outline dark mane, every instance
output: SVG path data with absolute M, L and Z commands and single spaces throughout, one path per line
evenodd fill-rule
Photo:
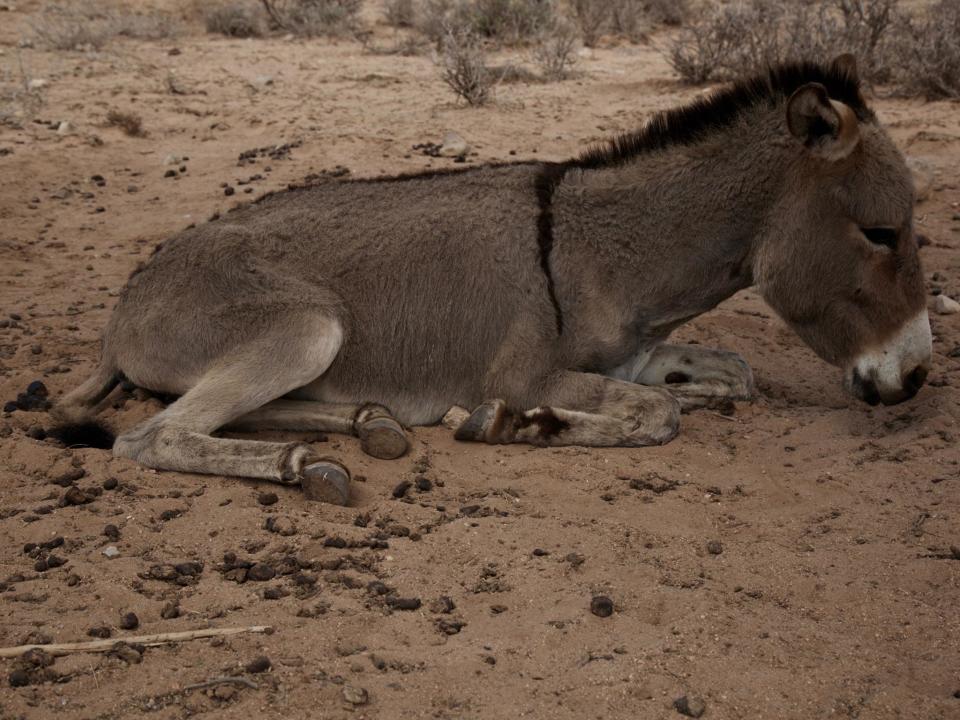
M 820 83 L 825 87 L 830 98 L 848 104 L 862 122 L 871 122 L 876 118 L 861 94 L 859 80 L 839 65 L 823 65 L 811 62 L 796 62 L 773 67 L 767 73 L 739 81 L 728 87 L 710 94 L 682 107 L 658 113 L 640 130 L 619 135 L 586 152 L 571 162 L 570 166 L 588 169 L 618 164 L 641 154 L 673 145 L 691 144 L 714 130 L 729 126 L 745 111 L 761 105 L 773 106 L 807 83 Z

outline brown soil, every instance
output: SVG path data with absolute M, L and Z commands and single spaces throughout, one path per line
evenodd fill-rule
M 680 695 L 703 698 L 708 718 L 960 718 L 960 559 L 960 452 L 960 316 L 933 316 L 935 363 L 930 384 L 908 405 L 872 409 L 841 394 L 838 372 L 816 359 L 750 290 L 682 329 L 678 338 L 740 351 L 754 366 L 761 396 L 729 417 L 706 411 L 685 416 L 680 437 L 665 447 L 647 450 L 460 446 L 445 428 L 417 429 L 409 456 L 389 463 L 365 457 L 352 438 L 313 439 L 345 460 L 357 477 L 351 508 L 309 503 L 295 490 L 233 479 L 152 472 L 98 450 L 71 450 L 26 434 L 51 422 L 44 412 L 13 412 L 0 421 L 0 645 L 16 645 L 39 632 L 58 642 L 87 640 L 90 629 L 108 626 L 114 637 L 198 628 L 270 624 L 275 632 L 147 649 L 139 664 L 100 654 L 60 657 L 49 670 L 61 680 L 8 687 L 18 663 L 0 660 L 0 718 L 246 717 L 497 718 L 672 718 Z M 0 399 L 11 400 L 33 380 L 42 379 L 54 398 L 84 379 L 96 360 L 99 334 L 125 278 L 167 234 L 237 203 L 340 165 L 360 177 L 453 165 L 410 149 L 456 129 L 476 148 L 470 161 L 568 157 L 589 140 L 639 124 L 650 112 L 692 97 L 650 46 L 611 46 L 580 62 L 581 76 L 559 84 L 502 86 L 491 108 L 457 107 L 428 58 L 368 54 L 353 41 L 234 40 L 204 35 L 198 29 L 171 42 L 116 41 L 100 53 L 24 51 L 32 76 L 49 80 L 37 121 L 0 129 L 0 308 Z M 874 104 L 904 150 L 921 165 L 930 187 L 917 212 L 919 229 L 933 241 L 921 251 L 930 285 L 960 297 L 959 118 L 957 104 L 881 99 Z M 126 393 L 103 416 L 116 429 L 127 429 L 162 406 L 159 399 Z M 12 73 L 26 4 L 0 14 L 0 64 Z M 276 578 L 239 583 L 223 564 L 225 552 L 274 567 Z M 67 490 L 51 481 L 75 469 L 79 488 L 90 490 L 115 477 L 117 489 L 70 496 L 82 505 L 59 506 Z M 142 138 L 106 123 L 110 110 L 142 117 Z M 242 151 L 297 142 L 288 152 L 237 165 Z M 373 581 L 423 603 L 412 611 L 387 602 Z M 255 683 L 183 690 L 189 685 L 233 673 Z M 433 487 L 393 497 L 397 483 L 422 477 Z M 23 546 L 62 536 L 62 547 L 24 554 Z M 608 618 L 590 612 L 597 594 L 613 600 Z M 41 573 L 34 565 L 51 553 L 67 562 Z M 272 662 L 266 673 L 244 669 L 260 655 Z M 138 615 L 139 629 L 121 629 L 127 612 Z M 168 602 L 179 606 L 178 618 L 160 616 Z M 264 491 L 280 496 L 272 506 L 257 501 Z M 61 136 L 54 127 L 65 119 L 74 130 Z M 179 572 L 151 566 L 191 562 Z M 170 72 L 182 94 L 169 92 Z

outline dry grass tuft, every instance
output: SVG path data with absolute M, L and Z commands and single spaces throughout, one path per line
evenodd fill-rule
M 495 76 L 488 66 L 485 53 L 477 36 L 467 31 L 448 29 L 443 41 L 440 59 L 441 78 L 455 94 L 472 106 L 484 105 L 492 99 Z
M 205 28 L 208 33 L 240 38 L 259 37 L 263 35 L 264 25 L 263 8 L 252 0 L 234 0 L 226 3 L 204 8 L 204 18 Z
M 106 120 L 107 127 L 118 127 L 127 135 L 131 137 L 145 137 L 147 134 L 143 127 L 142 118 L 138 115 L 134 113 L 115 110 L 111 110 L 107 113 Z
M 272 24 L 277 29 L 304 37 L 352 35 L 357 31 L 357 17 L 364 0 L 260 0 Z

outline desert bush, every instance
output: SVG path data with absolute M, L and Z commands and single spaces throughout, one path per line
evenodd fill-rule
M 35 116 L 43 105 L 45 100 L 41 89 L 35 88 L 31 81 L 32 77 L 22 54 L 18 48 L 15 57 L 17 65 L 13 68 L 9 68 L 4 65 L 0 70 L 0 124 L 20 128 L 26 120 Z
M 897 43 L 898 68 L 895 73 L 895 78 L 906 93 L 921 94 L 930 99 L 960 97 L 960 3 L 956 0 L 940 0 L 920 18 L 905 18 L 901 27 L 902 31 Z
M 294 34 L 307 37 L 343 35 L 353 31 L 363 0 L 260 0 L 271 21 L 278 29 Z
M 853 52 L 857 57 L 862 76 L 870 81 L 883 81 L 889 77 L 893 30 L 897 21 L 896 0 L 812 0 L 808 2 L 794 2 L 790 0 L 750 0 L 715 7 L 679 33 L 666 50 L 666 57 L 674 69 L 685 81 L 693 83 L 727 79 L 761 71 L 772 65 L 790 60 L 811 59 L 824 61 L 845 52 Z
M 671 26 L 678 26 L 684 24 L 690 13 L 690 5 L 689 0 L 615 0 L 614 5 L 624 5 L 639 4 L 643 13 L 649 21 L 655 24 L 661 24 Z
M 110 39 L 120 36 L 149 40 L 157 40 L 173 36 L 180 28 L 172 16 L 160 13 L 134 13 L 88 1 L 69 4 L 53 3 L 44 5 L 39 12 L 29 17 L 27 23 L 32 33 L 34 41 L 45 47 L 60 50 L 73 50 L 86 47 L 97 49 L 104 47 Z
M 606 0 L 571 0 L 571 9 L 579 27 L 584 44 L 588 47 L 594 47 L 608 25 L 611 17 L 611 3 Z
M 250 0 L 245 1 L 234 1 L 205 8 L 204 13 L 205 30 L 209 33 L 241 38 L 258 37 L 263 35 L 262 8 Z
M 448 29 L 444 37 L 440 60 L 441 76 L 444 82 L 460 97 L 471 105 L 482 105 L 491 100 L 495 77 L 488 66 L 485 53 L 479 38 L 468 30 Z
M 551 81 L 559 81 L 568 78 L 577 60 L 576 49 L 578 41 L 578 35 L 576 29 L 568 23 L 558 23 L 554 28 L 543 34 L 533 52 L 533 58 L 539 68 L 543 79 Z
M 394 27 L 410 27 L 414 25 L 416 17 L 415 7 L 413 0 L 385 0 L 385 14 L 388 24 Z
M 557 17 L 553 0 L 422 0 L 415 24 L 417 29 L 438 45 L 442 47 L 448 28 L 455 28 L 459 31 L 509 44 L 528 42 L 553 25 Z

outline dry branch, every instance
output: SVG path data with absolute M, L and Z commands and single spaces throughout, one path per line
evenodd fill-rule
M 156 646 L 218 636 L 227 636 L 245 633 L 267 633 L 273 629 L 267 626 L 251 626 L 247 627 L 205 629 L 144 635 L 74 643 L 50 644 L 33 644 L 4 648 L 0 648 L 0 658 L 18 657 L 30 650 L 39 649 L 51 655 L 58 656 L 84 652 L 108 652 L 118 643 L 139 644 L 146 646 Z

